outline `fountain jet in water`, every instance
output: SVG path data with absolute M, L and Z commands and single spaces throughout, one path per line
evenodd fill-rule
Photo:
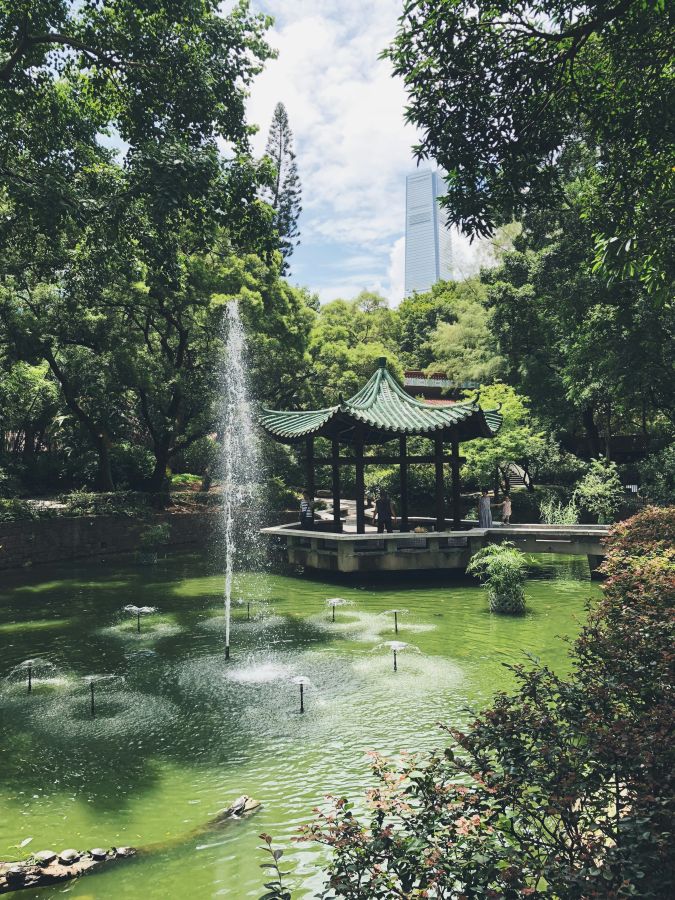
M 293 678 L 293 682 L 299 686 L 300 690 L 300 713 L 304 714 L 305 710 L 304 703 L 304 690 L 305 686 L 309 685 L 310 681 L 307 677 L 303 676 L 297 676 Z
M 236 301 L 225 304 L 224 327 L 224 356 L 220 371 L 220 421 L 222 436 L 223 524 L 225 551 L 225 582 L 224 595 L 225 617 L 225 657 L 230 658 L 230 624 L 233 578 L 238 552 L 241 548 L 238 544 L 243 535 L 249 543 L 258 532 L 257 511 L 257 489 L 260 476 L 257 441 L 248 390 L 246 364 L 247 350 L 244 330 Z
M 332 622 L 335 622 L 335 611 L 336 607 L 345 605 L 349 605 L 351 601 L 341 598 L 330 598 L 326 600 L 326 604 L 332 609 Z
M 139 635 L 141 631 L 140 622 L 141 615 L 148 615 L 157 612 L 157 607 L 146 606 L 140 607 L 133 605 L 128 605 L 124 607 L 124 611 L 132 615 L 135 615 L 137 619 L 137 632 Z

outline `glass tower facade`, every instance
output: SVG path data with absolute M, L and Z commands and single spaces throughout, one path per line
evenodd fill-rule
M 405 295 L 428 291 L 436 281 L 452 278 L 452 246 L 445 213 L 438 204 L 438 198 L 442 193 L 442 180 L 437 171 L 423 170 L 407 176 L 406 181 L 405 284 Z

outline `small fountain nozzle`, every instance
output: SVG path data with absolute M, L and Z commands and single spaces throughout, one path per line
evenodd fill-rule
M 226 644 L 225 651 L 225 659 L 228 660 L 229 660 L 230 656 L 230 645 L 228 644 Z
M 296 676 L 293 680 L 293 682 L 299 685 L 300 693 L 300 713 L 304 714 L 305 710 L 304 701 L 304 687 L 310 683 L 308 679 L 304 676 Z
M 397 652 L 395 648 L 393 651 L 393 668 L 396 673 L 397 670 Z
M 28 693 L 32 693 L 32 665 L 30 662 L 27 667 L 27 687 Z
M 90 706 L 91 716 L 94 717 L 95 715 L 95 690 L 94 683 L 93 679 L 90 683 Z

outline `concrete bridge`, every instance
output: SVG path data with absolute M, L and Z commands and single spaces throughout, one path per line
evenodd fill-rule
M 560 526 L 556 525 L 497 525 L 488 529 L 467 526 L 464 530 L 438 532 L 378 534 L 374 532 L 362 534 L 346 531 L 339 533 L 321 530 L 321 523 L 317 523 L 317 530 L 303 530 L 296 524 L 281 525 L 262 529 L 261 533 L 276 541 L 285 554 L 289 563 L 320 570 L 350 573 L 407 571 L 464 570 L 473 554 L 486 544 L 510 541 L 526 553 L 555 553 L 587 556 L 592 575 L 604 557 L 604 540 L 609 532 L 609 526 L 591 525 Z

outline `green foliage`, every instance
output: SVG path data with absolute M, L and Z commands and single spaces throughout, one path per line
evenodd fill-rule
M 177 488 L 188 486 L 201 484 L 202 479 L 201 476 L 189 473 L 181 473 L 176 475 L 172 475 L 170 481 L 172 487 Z
M 167 523 L 160 523 L 145 528 L 141 534 L 139 540 L 139 544 L 144 550 L 149 552 L 156 551 L 167 545 L 170 539 L 170 525 Z
M 664 161 L 672 157 L 672 136 L 664 126 L 672 84 L 672 51 L 669 10 L 663 0 L 608 4 L 599 0 L 576 6 L 550 0 L 475 5 L 471 0 L 424 0 L 405 4 L 397 35 L 387 53 L 396 75 L 402 78 L 408 93 L 407 116 L 422 137 L 414 150 L 419 159 L 433 159 L 446 172 L 447 192 L 444 200 L 450 220 L 472 235 L 484 235 L 543 202 L 557 204 L 564 194 L 564 167 L 560 165 L 565 150 L 584 141 L 594 155 L 594 188 L 583 208 L 595 241 L 598 267 L 619 278 L 639 276 L 647 288 L 668 298 L 673 271 L 670 209 L 675 173 Z
M 621 504 L 624 493 L 616 464 L 600 458 L 592 460 L 588 471 L 579 483 L 575 491 L 574 499 L 578 505 L 597 518 L 600 524 L 607 524 L 612 522 Z
M 483 548 L 473 555 L 466 569 L 467 573 L 477 575 L 484 583 L 487 590 L 491 611 L 496 613 L 519 614 L 525 612 L 525 598 L 523 586 L 527 576 L 528 566 L 527 557 L 510 542 L 505 542 L 498 544 L 491 544 Z
M 461 447 L 467 460 L 461 474 L 472 484 L 479 487 L 493 484 L 498 472 L 503 482 L 509 464 L 515 463 L 527 466 L 530 457 L 540 453 L 545 440 L 543 433 L 534 427 L 529 411 L 529 402 L 527 398 L 519 395 L 512 387 L 503 383 L 496 383 L 489 386 L 482 386 L 480 392 L 480 404 L 485 409 L 495 409 L 501 404 L 500 411 L 503 417 L 503 423 L 495 438 L 474 440 Z M 475 392 L 465 392 L 466 400 L 475 397 Z
M 459 284 L 455 283 L 448 284 L 446 290 L 452 300 L 453 320 L 439 323 L 431 338 L 434 360 L 431 365 L 444 371 L 448 378 L 458 381 L 476 381 L 488 384 L 499 378 L 503 371 L 504 361 L 499 354 L 496 337 L 491 321 L 492 316 L 486 304 L 486 287 L 477 280 L 469 280 Z
M 566 504 L 550 495 L 542 498 L 539 505 L 540 515 L 541 522 L 545 524 L 566 525 L 574 525 L 579 523 L 579 510 L 574 498 Z
M 26 521 L 39 517 L 39 512 L 30 504 L 22 500 L 0 498 L 0 522 Z
M 258 849 L 262 849 L 270 861 L 259 865 L 270 879 L 264 886 L 267 890 L 258 900 L 291 900 L 291 891 L 284 885 L 284 880 L 290 873 L 280 867 L 279 862 L 283 854 L 283 849 L 274 849 L 271 836 L 263 832 L 259 837 L 265 844 Z
M 298 242 L 298 220 L 301 210 L 301 189 L 293 146 L 293 135 L 289 125 L 287 112 L 283 103 L 277 103 L 274 112 L 266 147 L 266 152 L 275 168 L 273 178 L 262 194 L 264 200 L 269 203 L 274 212 L 274 226 L 278 234 L 279 246 L 283 259 L 282 272 L 288 272 L 288 260 Z
M 429 755 L 406 755 L 398 765 L 373 754 L 373 767 L 377 783 L 368 796 L 368 812 L 358 816 L 346 798 L 336 798 L 304 832 L 304 837 L 333 849 L 322 896 L 355 900 L 388 900 L 393 897 L 545 898 L 634 897 L 657 900 L 675 892 L 672 862 L 675 784 L 674 714 L 671 694 L 675 591 L 675 509 L 649 509 L 613 530 L 609 540 L 602 599 L 571 648 L 571 674 L 564 680 L 539 664 L 511 667 L 517 682 L 514 692 L 498 694 L 464 731 L 448 727 L 451 744 Z
M 639 466 L 641 486 L 641 492 L 649 501 L 663 505 L 673 504 L 675 500 L 675 442 L 657 453 L 649 455 Z
M 272 476 L 266 479 L 264 494 L 265 504 L 268 510 L 275 512 L 290 510 L 297 510 L 299 507 L 299 494 L 288 488 L 283 478 L 279 476 Z
M 593 158 L 585 153 L 570 153 L 563 161 L 566 173 L 565 202 L 542 201 L 541 207 L 528 212 L 522 233 L 515 241 L 515 249 L 504 256 L 500 267 L 483 273 L 500 352 L 506 361 L 506 380 L 531 399 L 534 414 L 551 433 L 580 435 L 597 442 L 614 434 L 634 434 L 640 421 L 653 433 L 672 426 L 674 410 L 671 387 L 673 362 L 672 311 L 654 301 L 635 279 L 610 284 L 592 268 L 592 232 L 582 217 L 586 195 L 593 178 Z

